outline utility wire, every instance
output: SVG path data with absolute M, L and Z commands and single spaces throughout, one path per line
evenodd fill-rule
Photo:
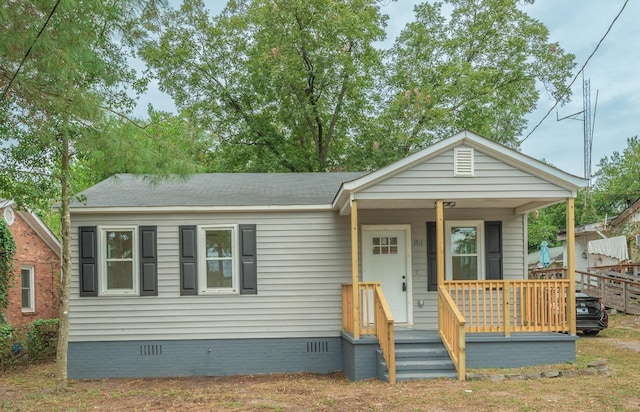
M 62 0 L 57 0 L 57 1 L 51 11 L 42 27 L 28 49 L 14 74 L 8 84 L 3 91 L 2 95 L 0 97 L 0 103 L 4 101 L 11 86 L 29 55 L 33 47 L 43 32 L 57 8 L 61 1 Z
M 568 87 L 569 90 L 575 82 L 578 77 L 583 71 L 590 60 L 594 56 L 598 49 L 605 39 L 629 2 L 629 0 L 626 0 L 622 7 L 618 13 L 612 21 L 607 30 L 602 37 L 598 43 L 593 51 L 586 60 L 580 69 L 575 75 Z M 524 142 L 529 136 L 537 130 L 537 129 L 552 112 L 556 108 L 560 101 L 561 96 L 557 98 L 554 104 L 538 123 L 536 125 L 523 139 L 518 142 L 520 144 Z

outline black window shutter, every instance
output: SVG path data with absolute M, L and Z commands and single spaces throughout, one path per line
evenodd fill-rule
M 196 226 L 180 226 L 179 229 L 180 285 L 180 295 L 197 295 L 197 230 Z
M 485 224 L 485 242 L 486 280 L 499 280 L 503 279 L 502 244 L 502 221 L 487 221 Z
M 427 234 L 427 269 L 428 291 L 437 291 L 437 245 L 436 222 L 426 222 Z
M 80 296 L 85 297 L 98 296 L 98 280 L 97 257 L 97 228 L 94 226 L 86 227 L 79 227 L 80 282 Z
M 240 294 L 257 294 L 257 264 L 256 241 L 256 224 L 244 224 L 239 226 L 241 251 L 240 252 Z
M 140 242 L 140 296 L 158 296 L 157 261 L 157 226 L 139 226 Z

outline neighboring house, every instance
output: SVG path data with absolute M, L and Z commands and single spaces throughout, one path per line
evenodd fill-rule
M 350 379 L 390 376 L 408 363 L 393 359 L 394 349 L 410 341 L 425 345 L 442 337 L 460 376 L 465 367 L 510 367 L 575 360 L 575 303 L 571 280 L 527 282 L 527 212 L 563 201 L 570 205 L 585 181 L 466 130 L 372 173 L 199 174 L 189 178 L 150 185 L 138 176 L 120 174 L 82 192 L 84 201 L 71 204 L 73 270 L 71 283 L 68 376 L 73 379 L 112 377 L 245 374 L 302 371 L 326 373 L 342 369 Z M 449 334 L 452 302 L 467 321 Z M 545 295 L 523 295 L 534 287 L 544 287 Z M 386 361 L 382 363 L 377 353 L 379 341 Z M 380 329 L 369 330 L 373 319 Z M 391 314 L 394 322 L 381 320 Z
M 13 285 L 9 290 L 8 307 L 4 312 L 6 321 L 15 326 L 23 326 L 37 319 L 50 319 L 58 317 L 60 268 L 61 258 L 61 245 L 57 238 L 40 218 L 31 212 L 24 210 L 16 210 L 14 201 L 0 199 L 0 211 L 10 229 L 16 245 L 16 253 L 14 257 L 15 275 Z
M 578 226 L 575 227 L 575 269 L 579 271 L 586 272 L 588 271 L 588 267 L 593 266 L 593 262 L 589 258 L 588 245 L 590 241 L 603 239 L 607 237 L 604 231 L 606 226 L 604 222 L 597 222 Z M 558 235 L 558 240 L 563 241 L 563 252 L 566 253 L 567 241 L 566 230 L 561 230 Z
M 640 198 L 611 221 L 608 229 L 611 235 L 625 236 L 627 240 L 628 250 L 630 260 L 636 264 L 640 262 Z
M 576 255 L 575 266 L 576 270 L 587 272 L 589 267 L 607 266 L 633 262 L 640 263 L 640 198 L 617 216 L 609 218 L 601 222 L 596 222 L 575 227 L 575 243 Z M 624 235 L 626 239 L 626 250 L 622 250 L 617 241 L 618 239 L 610 240 Z M 558 240 L 563 241 L 566 251 L 566 231 L 562 230 L 558 235 Z M 610 250 L 602 253 L 603 248 Z

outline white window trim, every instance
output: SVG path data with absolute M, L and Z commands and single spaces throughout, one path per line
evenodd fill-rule
M 478 238 L 478 280 L 485 280 L 485 265 L 484 261 L 485 259 L 484 230 L 484 221 L 480 220 L 460 220 L 456 221 L 445 221 L 445 280 L 452 280 L 452 268 L 451 237 L 451 228 L 458 226 L 465 226 L 469 227 L 474 226 L 477 228 Z
M 138 230 L 138 226 L 100 226 L 98 229 L 99 235 L 97 240 L 99 269 L 99 296 L 139 296 L 139 255 Z M 132 231 L 133 242 L 132 246 L 133 250 L 132 274 L 133 278 L 133 289 L 115 289 L 111 290 L 107 289 L 107 276 L 106 245 L 105 236 L 107 231 L 120 231 Z
M 197 244 L 198 256 L 198 283 L 199 295 L 240 294 L 239 279 L 239 272 L 240 266 L 239 257 L 240 253 L 239 232 L 239 226 L 236 224 L 214 225 L 198 226 Z M 232 288 L 207 288 L 206 259 L 206 230 L 231 230 L 232 242 Z
M 21 266 L 20 279 L 20 288 L 21 292 L 20 296 L 22 312 L 25 313 L 31 313 L 35 312 L 35 278 L 34 274 L 35 270 L 33 266 L 25 265 Z M 29 284 L 30 286 L 29 295 L 30 307 L 22 307 L 22 270 L 29 270 Z

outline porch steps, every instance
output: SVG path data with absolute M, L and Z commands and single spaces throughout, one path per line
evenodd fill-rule
M 396 367 L 396 381 L 413 380 L 423 380 L 443 378 L 453 379 L 457 379 L 457 373 L 448 353 L 439 337 L 432 337 L 424 338 L 413 337 L 396 339 L 395 345 Z M 388 382 L 388 369 L 381 350 L 377 350 L 377 375 L 380 380 Z

